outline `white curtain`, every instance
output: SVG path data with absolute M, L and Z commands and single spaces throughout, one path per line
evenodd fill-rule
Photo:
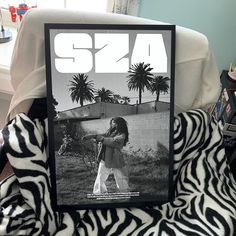
M 116 13 L 121 14 L 131 15 L 136 16 L 138 15 L 139 7 L 139 1 L 141 0 L 108 0 L 108 12 Z

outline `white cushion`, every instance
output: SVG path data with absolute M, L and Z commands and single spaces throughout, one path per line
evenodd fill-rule
M 12 58 L 10 70 L 12 85 L 15 91 L 10 107 L 8 115 L 9 120 L 17 111 L 19 104 L 27 111 L 32 99 L 46 96 L 45 71 L 44 38 L 44 23 L 70 23 L 125 24 L 165 24 L 165 23 L 142 18 L 117 14 L 105 13 L 96 13 L 82 12 L 70 10 L 35 9 L 27 12 L 19 30 Z M 176 29 L 176 64 L 175 87 L 175 112 L 178 113 L 193 108 L 203 108 L 216 102 L 220 90 L 220 82 L 218 70 L 210 49 L 208 39 L 202 34 L 193 30 L 177 26 Z M 23 103 L 28 100 L 27 105 Z

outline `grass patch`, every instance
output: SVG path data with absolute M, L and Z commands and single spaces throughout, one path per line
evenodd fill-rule
M 72 204 L 79 204 L 92 203 L 87 198 L 87 194 L 91 194 L 97 173 L 97 166 L 95 158 L 95 153 L 89 152 L 86 154 L 82 155 L 76 152 L 65 152 L 62 156 L 56 155 L 56 175 L 57 181 L 58 203 L 67 205 Z M 142 151 L 123 154 L 126 161 L 129 174 L 129 183 L 131 191 L 140 192 L 140 196 L 153 196 L 159 198 L 164 197 L 168 195 L 168 185 L 169 181 L 168 176 L 169 165 L 168 154 L 168 150 L 162 145 L 158 144 L 157 152 L 152 150 L 152 155 L 148 152 L 142 152 Z M 117 191 L 114 176 L 110 175 L 106 183 L 108 191 L 113 193 Z

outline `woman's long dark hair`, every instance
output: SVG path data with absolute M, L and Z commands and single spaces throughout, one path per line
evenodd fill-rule
M 126 145 L 129 140 L 129 136 L 128 127 L 127 123 L 125 119 L 121 117 L 116 117 L 111 119 L 110 123 L 110 125 L 113 120 L 117 125 L 117 127 L 112 129 L 108 129 L 110 130 L 108 131 L 110 134 L 114 132 L 120 133 L 124 133 L 125 135 L 124 146 Z

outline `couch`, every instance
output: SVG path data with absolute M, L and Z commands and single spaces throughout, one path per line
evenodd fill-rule
M 31 10 L 26 14 L 19 30 L 12 58 L 10 71 L 12 85 L 15 91 L 11 103 L 7 118 L 6 125 L 2 131 L 3 141 L 2 146 L 12 169 L 13 173 L 1 181 L 0 197 L 1 209 L 1 216 L 0 235 L 145 235 L 234 235 L 236 228 L 236 183 L 230 171 L 224 149 L 222 134 L 218 124 L 206 109 L 215 102 L 219 94 L 220 86 L 219 74 L 206 36 L 198 32 L 180 26 L 176 26 L 175 108 L 174 131 L 174 197 L 172 201 L 159 206 L 136 208 L 124 208 L 89 210 L 80 210 L 63 213 L 53 211 L 50 196 L 51 187 L 47 148 L 47 119 L 42 99 L 46 98 L 45 66 L 44 49 L 44 23 L 91 23 L 114 24 L 164 24 L 166 23 L 135 17 L 105 13 L 91 13 L 68 10 L 38 10 Z

